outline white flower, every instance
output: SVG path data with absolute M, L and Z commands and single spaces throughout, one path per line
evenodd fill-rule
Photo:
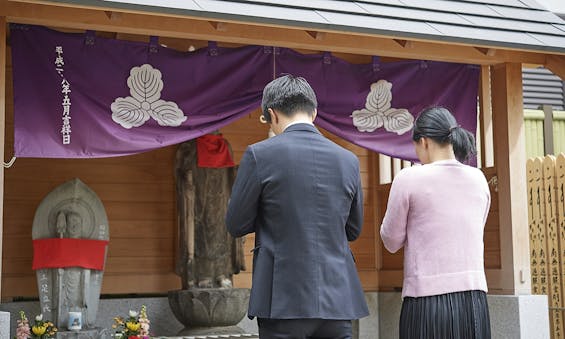
M 384 126 L 385 130 L 396 133 L 400 135 L 412 130 L 414 119 L 408 110 L 404 109 L 391 108 L 392 94 L 392 83 L 381 79 L 375 83 L 371 84 L 370 91 L 367 96 L 365 108 L 352 112 L 353 124 L 360 132 L 372 132 L 379 128 Z
M 40 314 L 36 316 L 35 319 L 37 321 L 41 321 L 43 320 L 43 316 L 44 315 Z
M 160 126 L 180 126 L 187 118 L 175 102 L 161 100 L 160 98 L 163 87 L 163 82 L 161 78 L 161 72 L 147 63 L 139 67 L 133 67 L 130 71 L 130 75 L 127 80 L 128 87 L 130 88 L 130 96 L 125 98 L 119 97 L 111 104 L 112 117 L 113 121 L 128 129 L 141 126 L 150 118 L 156 120 Z
M 131 310 L 129 310 L 129 316 L 135 318 L 138 316 L 138 312 Z

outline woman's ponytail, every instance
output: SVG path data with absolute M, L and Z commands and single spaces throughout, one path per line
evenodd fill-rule
M 464 129 L 459 126 L 455 126 L 450 133 L 449 140 L 452 145 L 455 157 L 459 162 L 464 162 L 474 155 L 476 154 L 475 138 L 472 133 Z

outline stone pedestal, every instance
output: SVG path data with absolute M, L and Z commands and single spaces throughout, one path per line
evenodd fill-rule
M 221 334 L 240 334 L 244 332 L 240 328 L 236 326 L 246 314 L 248 306 L 249 295 L 250 293 L 249 289 L 229 288 L 224 289 L 216 288 L 206 289 L 192 288 L 194 289 L 170 291 L 168 295 L 169 304 L 174 315 L 185 327 L 178 335 L 186 335 Z
M 529 339 L 533 338 L 540 339 L 550 339 L 549 315 L 547 295 L 488 295 L 488 301 L 491 320 L 492 339 L 499 339 L 513 338 L 522 339 Z
M 110 330 L 98 328 L 94 329 L 86 329 L 79 331 L 61 331 L 57 332 L 56 339 L 112 339 L 112 333 Z
M 10 313 L 8 312 L 0 312 L 0 339 L 10 339 Z

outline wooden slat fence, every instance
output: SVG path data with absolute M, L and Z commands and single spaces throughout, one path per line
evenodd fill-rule
M 542 110 L 524 109 L 524 124 L 526 143 L 526 156 L 529 158 L 543 156 L 551 152 L 549 152 L 544 149 L 544 111 Z M 553 154 L 558 154 L 565 151 L 565 111 L 561 111 L 553 110 L 552 128 L 553 132 Z
M 565 319 L 563 295 L 565 291 L 565 234 L 565 203 L 564 199 L 565 175 L 565 152 L 557 156 L 549 155 L 544 158 L 532 158 L 527 161 L 527 179 L 528 209 L 530 237 L 532 293 L 548 295 L 549 311 L 552 338 L 565 338 L 563 323 Z

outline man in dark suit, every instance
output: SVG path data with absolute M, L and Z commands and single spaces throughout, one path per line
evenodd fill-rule
M 325 138 L 313 125 L 317 104 L 315 93 L 305 79 L 288 74 L 270 82 L 264 89 L 262 103 L 263 117 L 270 125 L 276 136 L 248 147 L 242 158 L 229 203 L 226 219 L 227 229 L 235 238 L 255 232 L 252 287 L 248 313 L 250 318 L 258 317 L 259 334 L 261 338 L 351 338 L 351 321 L 369 314 L 348 241 L 356 240 L 361 231 L 363 220 L 363 202 L 358 159 L 354 154 Z

